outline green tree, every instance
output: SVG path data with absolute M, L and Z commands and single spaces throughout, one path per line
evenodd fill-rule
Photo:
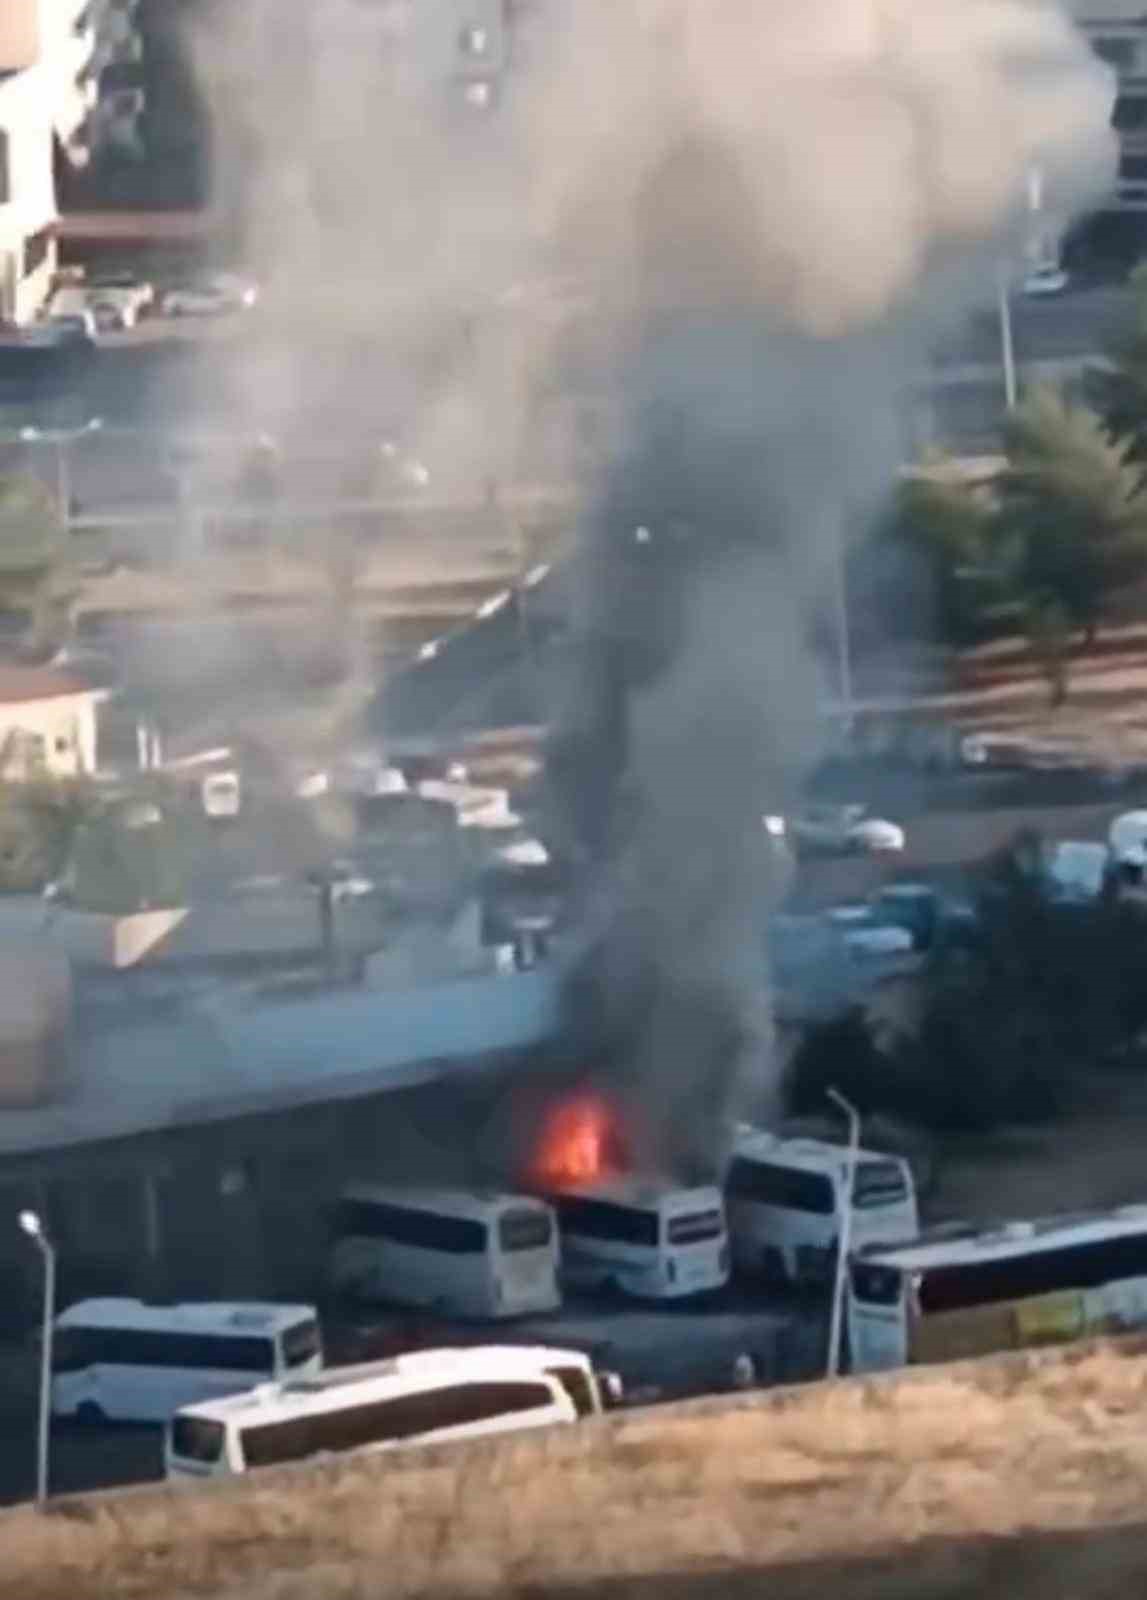
M 1070 403 L 1055 389 L 1040 387 L 1031 391 L 1010 419 L 1006 433 L 1007 463 L 998 485 L 997 537 L 1006 557 L 1012 587 L 1026 617 L 1028 629 L 1051 684 L 1054 699 L 1061 700 L 1067 692 L 1066 636 L 1079 629 L 1089 644 L 1119 594 L 1147 569 L 1147 506 L 1139 470 L 1129 459 L 1128 447 L 1111 439 L 1097 413 Z
M 941 458 L 900 483 L 881 535 L 925 573 L 935 601 L 939 633 L 944 640 L 955 645 L 970 642 L 981 629 L 988 613 L 1001 600 L 1000 565 L 996 548 L 994 508 L 991 494 L 961 478 Z
M 1140 265 L 1131 276 L 1133 299 L 1130 323 L 1109 350 L 1109 369 L 1095 373 L 1090 387 L 1109 433 L 1126 446 L 1128 460 L 1147 467 L 1147 267 Z
M 26 616 L 30 641 L 47 648 L 67 634 L 74 595 L 74 580 L 68 564 L 67 533 L 54 497 L 40 481 L 24 474 L 0 475 L 0 607 Z

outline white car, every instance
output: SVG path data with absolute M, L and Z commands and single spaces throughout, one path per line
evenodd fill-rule
M 161 309 L 164 315 L 174 317 L 217 316 L 253 308 L 259 301 L 259 287 L 252 281 L 230 274 L 216 274 L 166 291 L 161 298 Z
M 916 947 L 911 931 L 903 927 L 881 921 L 869 905 L 858 904 L 835 907 L 827 913 L 827 922 L 841 935 L 850 953 L 863 957 L 886 957 L 911 955 Z
M 239 816 L 242 804 L 241 784 L 239 774 L 233 770 L 224 770 L 209 773 L 203 777 L 200 788 L 202 807 L 208 818 L 215 820 L 230 820 Z
M 92 309 L 88 291 L 80 285 L 64 285 L 54 291 L 44 310 L 45 325 L 49 327 L 64 327 L 80 323 L 89 337 L 94 337 L 97 330 L 97 319 Z
M 1091 841 L 1059 840 L 1047 847 L 1045 863 L 1051 897 L 1061 903 L 1088 904 L 1098 901 L 1106 883 L 1110 858 L 1107 847 L 1099 842 Z
M 108 273 L 94 276 L 87 281 L 84 287 L 88 305 L 101 325 L 126 329 L 134 327 L 140 315 L 152 305 L 155 299 L 154 286 L 130 273 Z
M 859 804 L 818 804 L 810 806 L 792 822 L 791 833 L 799 849 L 809 853 L 896 853 L 904 850 L 906 841 L 904 830 L 897 824 L 869 815 L 866 806 Z
M 1147 810 L 1136 810 L 1119 815 L 1110 825 L 1108 839 L 1111 855 L 1117 863 L 1141 868 L 1147 865 Z
M 1047 297 L 1061 294 L 1066 290 L 1070 281 L 1069 274 L 1057 265 L 1045 264 L 1029 271 L 1022 280 L 1022 292 L 1027 297 Z
M 331 788 L 329 772 L 325 769 L 315 768 L 303 771 L 294 780 L 294 795 L 300 799 L 315 799 L 327 794 Z

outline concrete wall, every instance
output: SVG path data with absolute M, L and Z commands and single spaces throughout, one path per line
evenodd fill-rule
M 446 1596 L 579 1595 L 592 1600 L 799 1600 L 840 1595 L 850 1600 L 1128 1600 L 1147 1591 L 1147 1544 L 1142 1515 L 1147 1479 L 1142 1433 L 1142 1344 L 996 1359 L 890 1377 L 622 1413 L 610 1418 L 487 1442 L 262 1471 L 205 1489 L 152 1487 L 71 1501 L 66 1516 L 47 1517 L 30 1507 L 0 1514 L 0 1600 L 105 1600 L 146 1591 L 172 1600 L 276 1593 L 290 1600 L 338 1594 L 444 1600 Z

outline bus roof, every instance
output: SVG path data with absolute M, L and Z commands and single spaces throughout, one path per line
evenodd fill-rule
M 581 1363 L 586 1359 L 575 1351 L 544 1350 L 539 1347 L 485 1346 L 436 1349 L 412 1352 L 380 1361 L 328 1369 L 309 1379 L 279 1384 L 267 1383 L 230 1396 L 180 1408 L 177 1415 L 219 1421 L 233 1420 L 245 1413 L 273 1414 L 282 1417 L 334 1410 L 362 1399 L 384 1399 L 411 1392 L 448 1386 L 455 1381 L 491 1376 L 503 1378 L 508 1374 L 544 1377 L 547 1365 Z
M 316 1318 L 316 1309 L 313 1305 L 260 1302 L 194 1302 L 178 1304 L 157 1304 L 130 1298 L 107 1297 L 84 1300 L 71 1305 L 57 1319 L 57 1327 L 92 1327 L 157 1331 L 186 1331 L 220 1333 L 277 1333 L 302 1321 Z
M 805 1137 L 785 1138 L 748 1125 L 741 1125 L 735 1134 L 733 1152 L 735 1156 L 780 1164 L 797 1169 L 822 1173 L 838 1171 L 848 1155 L 847 1146 L 829 1141 Z M 857 1151 L 857 1160 L 889 1160 L 904 1164 L 903 1157 L 862 1148 Z
M 683 1187 L 668 1179 L 644 1178 L 618 1178 L 552 1191 L 551 1197 L 558 1200 L 564 1197 L 591 1198 L 637 1209 L 660 1210 L 669 1202 L 674 1209 L 721 1205 L 723 1199 L 718 1185 Z
M 382 1203 L 467 1219 L 486 1219 L 510 1207 L 536 1208 L 545 1205 L 544 1201 L 532 1196 L 503 1192 L 492 1191 L 389 1187 L 367 1182 L 359 1182 L 344 1186 L 340 1193 L 340 1199 Z
M 1068 1245 L 1147 1233 L 1147 1203 L 1102 1211 L 1085 1212 L 984 1226 L 968 1225 L 940 1226 L 904 1243 L 868 1246 L 857 1252 L 858 1259 L 910 1271 L 1020 1256 Z

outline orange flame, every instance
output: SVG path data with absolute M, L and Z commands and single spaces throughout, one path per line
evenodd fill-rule
M 532 1185 L 542 1189 L 561 1189 L 592 1183 L 614 1175 L 618 1168 L 617 1153 L 618 1133 L 614 1111 L 605 1101 L 595 1095 L 585 1094 L 562 1102 L 551 1109 L 544 1123 L 536 1157 L 530 1175 Z

